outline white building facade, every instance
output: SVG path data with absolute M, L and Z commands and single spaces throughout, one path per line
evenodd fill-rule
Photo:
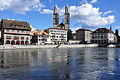
M 39 45 L 44 44 L 48 42 L 50 42 L 49 34 L 44 31 L 43 31 L 37 30 L 39 31 L 31 32 L 31 42 L 34 44 L 38 44 Z
M 67 31 L 69 30 L 64 29 L 54 28 L 50 28 L 44 31 L 48 32 L 50 37 L 49 38 L 51 39 L 48 39 L 52 42 L 57 43 L 62 43 L 67 42 Z
M 117 42 L 117 38 L 115 34 L 114 34 L 112 30 L 104 28 L 100 28 L 96 30 L 92 33 L 92 37 L 91 42 L 94 43 L 116 43 Z

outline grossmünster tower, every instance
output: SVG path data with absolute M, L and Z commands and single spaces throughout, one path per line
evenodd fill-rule
M 56 28 L 69 29 L 70 27 L 70 17 L 69 8 L 67 4 L 65 7 L 64 20 L 63 19 L 62 23 L 59 24 L 59 17 L 58 8 L 56 4 L 54 7 L 53 20 L 53 24 L 54 28 Z

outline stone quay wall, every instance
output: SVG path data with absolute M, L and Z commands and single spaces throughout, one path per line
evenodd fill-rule
M 39 49 L 46 48 L 57 48 L 58 45 L 0 45 L 0 49 L 23 49 L 36 48 L 41 48 Z M 61 44 L 58 48 L 76 48 L 89 47 L 98 47 L 98 44 L 79 44 L 69 45 L 65 45 Z

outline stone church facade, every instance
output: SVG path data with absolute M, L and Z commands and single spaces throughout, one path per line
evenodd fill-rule
M 55 28 L 64 29 L 68 29 L 66 30 L 70 29 L 70 16 L 68 4 L 66 7 L 65 5 L 65 11 L 64 18 L 63 22 L 59 24 L 59 19 L 58 8 L 56 4 L 54 7 L 53 20 L 53 27 Z

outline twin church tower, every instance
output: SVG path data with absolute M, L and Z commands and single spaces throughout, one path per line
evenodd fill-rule
M 58 8 L 56 4 L 54 7 L 53 20 L 53 24 L 54 28 L 68 29 L 70 28 L 70 16 L 69 9 L 68 5 L 66 6 L 65 7 L 64 19 L 60 25 L 59 23 L 59 19 Z

